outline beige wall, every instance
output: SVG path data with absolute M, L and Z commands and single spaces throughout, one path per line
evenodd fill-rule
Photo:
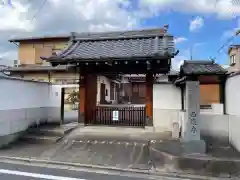
M 53 52 L 59 51 L 67 47 L 68 45 L 69 39 L 67 38 L 60 38 L 58 39 L 52 39 L 32 40 L 20 41 L 19 43 L 18 56 L 20 65 L 39 64 L 46 64 L 47 66 L 47 63 L 46 63 L 39 58 L 42 56 L 51 56 Z M 28 72 L 24 72 L 18 73 L 16 72 L 12 74 L 12 76 L 17 77 L 21 77 L 25 79 L 36 80 L 46 81 L 48 82 L 49 77 L 47 72 L 34 73 Z M 58 79 L 78 79 L 78 75 L 77 73 L 67 72 L 53 72 L 50 78 L 51 83 L 52 82 L 57 82 Z
M 53 53 L 52 52 L 58 51 L 68 46 L 68 40 L 67 38 L 65 39 L 58 39 L 33 41 L 29 40 L 30 41 L 23 41 L 19 43 L 18 58 L 20 62 L 20 64 L 42 64 L 42 59 L 41 61 L 40 56 L 49 56 Z
M 200 105 L 209 105 L 217 103 L 217 104 L 220 103 L 220 89 L 219 84 L 201 84 L 200 87 Z
M 76 72 L 77 73 L 69 72 L 53 72 L 50 77 L 50 81 L 54 83 L 58 83 L 60 82 L 59 80 L 69 79 L 70 80 L 76 79 L 76 81 L 79 77 L 78 73 Z M 27 72 L 29 73 L 24 73 L 22 77 L 21 75 L 17 73 L 12 75 L 13 77 L 17 77 L 21 78 L 20 77 L 25 79 L 32 80 L 44 81 L 48 82 L 49 81 L 48 78 L 48 74 L 46 73 L 31 73 Z

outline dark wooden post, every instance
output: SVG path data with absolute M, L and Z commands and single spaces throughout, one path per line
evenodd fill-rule
M 60 115 L 61 113 L 61 119 L 60 124 L 63 124 L 64 122 L 64 112 L 65 98 L 65 88 L 61 88 L 61 110 Z
M 78 122 L 81 123 L 85 122 L 84 120 L 85 118 L 84 119 L 85 115 L 85 87 L 86 89 L 85 84 L 85 78 L 84 74 L 81 74 L 80 72 L 79 79 L 79 113 Z
M 95 116 L 94 118 L 96 108 L 97 90 L 97 75 L 88 73 L 84 75 L 85 81 L 85 103 L 84 107 L 85 123 L 91 123 L 94 119 L 95 121 Z
M 148 72 L 146 75 L 146 108 L 147 124 L 149 125 L 153 125 L 153 74 L 152 72 Z
M 225 75 L 220 77 L 219 76 L 220 82 L 219 86 L 220 94 L 219 92 L 220 98 L 220 103 L 224 104 L 223 105 L 223 113 L 226 114 L 226 97 L 225 93 L 226 89 L 225 91 L 226 81 L 226 77 Z

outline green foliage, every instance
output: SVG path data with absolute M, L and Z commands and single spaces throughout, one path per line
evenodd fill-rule
M 68 96 L 67 101 L 73 104 L 77 103 L 78 101 L 79 103 L 79 92 L 78 91 L 75 91 L 71 92 Z

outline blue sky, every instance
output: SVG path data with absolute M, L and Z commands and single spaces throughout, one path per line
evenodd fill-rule
M 166 13 L 162 13 L 161 15 L 149 18 L 141 22 L 142 27 L 160 27 L 165 24 L 169 24 L 169 33 L 174 35 L 177 38 L 186 38 L 181 42 L 177 43 L 176 46 L 180 51 L 179 55 L 189 58 L 190 56 L 190 47 L 192 47 L 192 51 L 193 59 L 201 60 L 205 60 L 211 57 L 216 57 L 216 62 L 223 64 L 227 64 L 228 62 L 227 51 L 229 44 L 236 43 L 240 41 L 240 37 L 235 37 L 234 40 L 229 43 L 226 43 L 231 36 L 231 32 L 227 32 L 232 30 L 238 26 L 238 22 L 237 18 L 224 20 L 215 18 L 214 16 L 207 17 L 201 16 L 203 20 L 203 25 L 194 31 L 190 31 L 190 22 L 200 16 L 192 14 L 187 14 L 176 12 Z M 219 53 L 218 51 L 223 44 L 227 44 Z
M 186 0 L 131 0 L 132 8 L 131 10 L 141 9 L 143 7 L 149 11 L 145 11 L 152 14 L 145 18 L 142 18 L 140 22 L 140 27 L 160 27 L 166 24 L 169 24 L 169 33 L 176 37 L 176 46 L 180 51 L 176 63 L 185 59 L 190 59 L 190 48 L 192 48 L 192 55 L 194 60 L 206 60 L 212 57 L 216 57 L 216 62 L 222 64 L 228 64 L 228 60 L 227 51 L 230 44 L 235 44 L 240 42 L 240 36 L 234 38 L 231 42 L 227 43 L 228 40 L 240 25 L 238 21 L 238 15 L 240 15 L 240 4 L 234 4 L 232 0 L 198 0 L 194 1 Z M 224 44 L 226 45 L 219 53 L 218 49 Z

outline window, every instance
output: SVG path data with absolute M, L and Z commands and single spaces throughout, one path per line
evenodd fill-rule
M 43 61 L 42 60 L 40 57 L 48 57 L 52 55 L 52 47 L 50 46 L 43 46 L 43 44 L 36 44 L 38 45 L 34 45 L 35 53 L 35 63 L 38 64 L 42 64 Z
M 230 58 L 230 65 L 234 65 L 236 62 L 236 55 L 231 55 Z
M 114 100 L 114 84 L 115 83 L 111 82 L 110 87 L 110 100 Z

